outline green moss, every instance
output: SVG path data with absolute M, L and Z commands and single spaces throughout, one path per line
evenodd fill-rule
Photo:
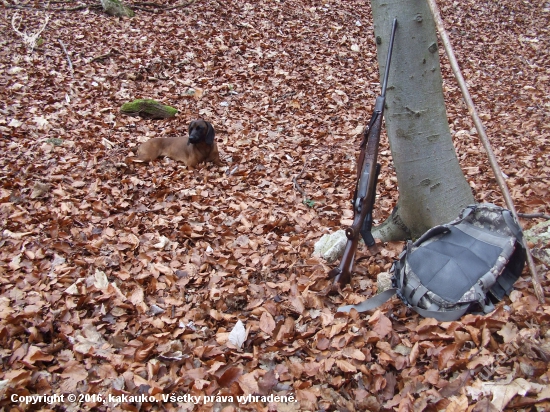
M 152 99 L 138 99 L 131 102 L 125 103 L 120 109 L 122 113 L 132 116 L 139 116 L 143 118 L 154 119 L 161 119 L 174 117 L 178 111 L 178 110 L 170 106 L 164 105 Z
M 52 145 L 55 146 L 59 146 L 63 144 L 63 139 L 57 138 L 50 138 L 46 140 L 47 143 Z
M 132 9 L 123 4 L 120 0 L 101 0 L 101 3 L 105 12 L 110 15 L 118 17 L 134 17 L 135 15 Z
M 177 114 L 178 110 L 170 106 L 165 106 L 165 109 L 169 112 L 170 116 L 171 117 L 175 116 Z

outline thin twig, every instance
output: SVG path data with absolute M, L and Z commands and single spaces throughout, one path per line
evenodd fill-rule
M 297 181 L 302 175 L 304 172 L 307 166 L 307 158 L 306 161 L 305 160 L 304 165 L 301 171 L 298 175 L 293 178 L 293 183 L 296 190 L 302 195 L 304 202 L 308 201 L 307 200 L 307 195 L 305 191 L 301 188 Z
M 427 0 L 436 24 L 440 36 L 451 65 L 453 72 L 461 90 L 467 106 L 468 111 L 472 118 L 481 141 L 487 153 L 488 159 L 504 198 L 507 207 L 519 223 L 518 215 L 516 210 L 509 190 L 489 140 L 487 136 L 482 122 L 477 112 L 455 56 L 447 33 L 437 5 L 435 0 Z M 545 302 L 544 294 L 532 255 L 527 242 L 523 238 L 523 245 L 526 251 L 528 265 L 532 276 L 532 281 L 535 294 L 541 304 Z
M 548 215 L 544 213 L 518 213 L 518 216 L 524 218 L 542 218 L 548 220 L 550 220 L 550 215 Z
M 144 11 L 149 12 L 153 12 L 152 8 L 159 9 L 164 11 L 187 7 L 195 3 L 196 0 L 190 0 L 189 2 L 181 3 L 171 6 L 165 6 L 161 5 L 151 2 L 146 2 L 136 3 L 132 4 L 132 9 Z
M 88 62 L 92 63 L 91 62 L 99 61 L 118 55 L 123 54 L 118 50 L 113 48 L 112 50 L 107 53 L 93 58 Z
M 74 11 L 83 10 L 88 8 L 95 9 L 101 8 L 101 5 L 90 5 L 82 4 L 78 6 L 66 8 L 60 7 L 60 8 L 44 6 L 20 5 L 16 5 L 8 4 L 4 1 L 4 7 L 13 9 L 32 10 L 42 10 L 55 12 L 66 11 Z
M 74 74 L 73 65 L 66 48 L 64 44 L 61 39 L 57 39 L 60 44 L 64 52 L 68 62 L 70 72 L 72 77 L 74 77 Z

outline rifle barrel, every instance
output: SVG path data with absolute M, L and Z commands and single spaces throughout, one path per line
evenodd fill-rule
M 374 206 L 379 169 L 377 161 L 385 99 L 385 95 L 397 22 L 395 18 L 393 23 L 382 88 L 381 95 L 376 98 L 373 114 L 365 131 L 363 140 L 360 146 L 360 153 L 358 161 L 358 167 L 357 182 L 354 197 L 354 219 L 352 225 L 346 229 L 347 243 L 339 266 L 329 272 L 328 277 L 333 279 L 332 292 L 337 292 L 343 287 L 350 282 L 353 268 L 355 254 L 360 235 L 369 247 L 375 243 L 370 232 L 372 221 L 372 211 Z
M 397 20 L 396 17 L 393 21 L 393 22 L 390 40 L 386 62 L 384 77 L 381 93 L 381 96 L 385 98 L 388 77 L 389 73 L 389 69 L 391 61 L 393 46 L 395 34 L 397 24 Z

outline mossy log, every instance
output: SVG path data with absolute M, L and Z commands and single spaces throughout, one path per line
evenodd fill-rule
M 148 99 L 138 99 L 131 102 L 123 104 L 120 110 L 123 114 L 131 116 L 138 116 L 147 119 L 162 119 L 174 117 L 178 111 L 174 108 L 170 106 L 164 105 L 154 100 Z
M 134 17 L 135 15 L 134 11 L 127 6 L 123 4 L 120 0 L 101 0 L 101 3 L 105 12 L 111 16 L 122 17 Z

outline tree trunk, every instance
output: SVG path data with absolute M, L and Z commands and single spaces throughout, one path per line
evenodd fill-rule
M 416 238 L 433 226 L 453 220 L 462 208 L 475 202 L 471 190 L 460 168 L 453 144 L 447 120 L 443 92 L 435 24 L 426 0 L 371 0 L 380 74 L 382 80 L 393 18 L 397 18 L 398 22 L 386 97 L 385 121 L 399 187 L 399 199 L 396 209 L 384 223 L 373 230 L 373 235 L 385 241 Z

